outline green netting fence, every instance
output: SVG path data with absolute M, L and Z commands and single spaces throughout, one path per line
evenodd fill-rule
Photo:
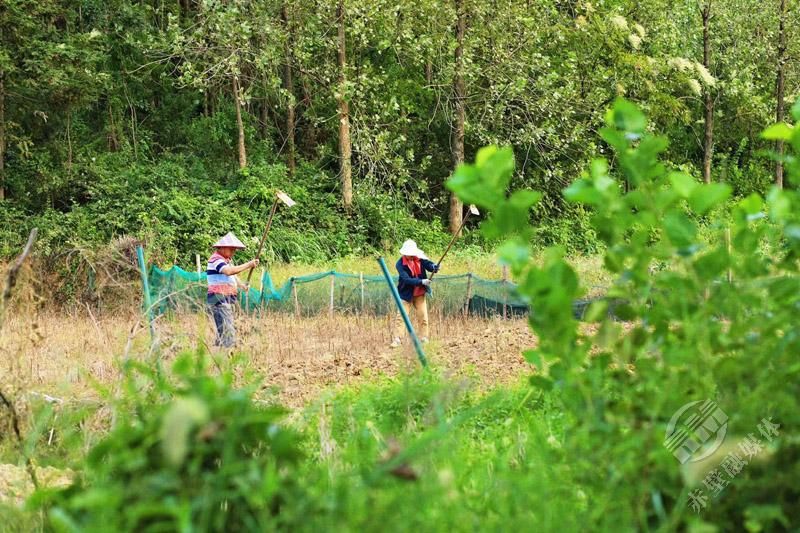
M 293 277 L 279 287 L 275 287 L 268 272 L 264 272 L 261 281 L 262 291 L 251 287 L 247 295 L 240 291 L 238 302 L 242 309 L 247 312 L 270 311 L 293 313 L 299 316 L 310 316 L 322 313 L 363 313 L 381 315 L 396 312 L 389 288 L 383 276 L 344 273 L 328 271 L 309 275 Z M 527 314 L 529 306 L 518 296 L 515 283 L 503 280 L 486 280 L 472 273 L 456 275 L 437 275 L 434 279 L 433 292 L 428 302 L 431 312 L 448 316 L 463 314 L 512 317 Z M 149 282 L 154 312 L 165 313 L 171 310 L 186 311 L 198 311 L 204 309 L 207 289 L 205 273 L 189 272 L 175 266 L 166 271 L 152 265 L 149 271 Z

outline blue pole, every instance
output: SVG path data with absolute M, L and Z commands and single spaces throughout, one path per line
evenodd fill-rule
M 408 332 L 413 342 L 419 360 L 423 368 L 427 367 L 427 361 L 421 343 L 416 334 L 404 307 L 401 302 L 399 294 L 392 278 L 382 257 L 378 257 L 377 259 L 395 302 L 398 309 L 402 317 Z
M 151 297 L 147 273 L 147 269 L 144 257 L 143 247 L 140 245 L 136 247 L 137 255 L 143 287 L 144 304 L 152 340 L 155 340 L 155 333 L 153 325 L 152 306 Z

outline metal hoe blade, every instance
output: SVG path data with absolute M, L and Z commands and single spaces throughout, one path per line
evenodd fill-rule
M 289 197 L 285 192 L 279 190 L 277 191 L 276 192 L 276 197 L 284 204 L 288 207 L 292 207 L 297 203 Z

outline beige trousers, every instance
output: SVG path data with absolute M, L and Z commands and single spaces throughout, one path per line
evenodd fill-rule
M 425 338 L 429 338 L 429 322 L 427 305 L 425 295 L 413 297 L 412 302 L 401 300 L 410 320 L 412 315 L 412 310 L 414 310 L 418 324 L 418 328 L 417 332 L 420 337 Z M 394 330 L 394 337 L 398 338 L 402 337 L 405 327 L 401 314 L 397 312 Z

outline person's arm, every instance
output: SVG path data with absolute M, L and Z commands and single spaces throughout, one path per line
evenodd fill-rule
M 435 263 L 430 260 L 422 260 L 422 264 L 424 269 L 429 272 L 438 272 L 439 268 Z
M 418 286 L 423 284 L 421 279 L 413 277 L 407 273 L 404 267 L 400 261 L 396 266 L 399 276 L 399 281 L 402 283 L 413 286 Z
M 259 263 L 259 259 L 254 259 L 240 265 L 232 266 L 234 265 L 227 265 L 221 268 L 220 271 L 223 274 L 229 276 L 233 276 L 249 269 L 257 267 Z

